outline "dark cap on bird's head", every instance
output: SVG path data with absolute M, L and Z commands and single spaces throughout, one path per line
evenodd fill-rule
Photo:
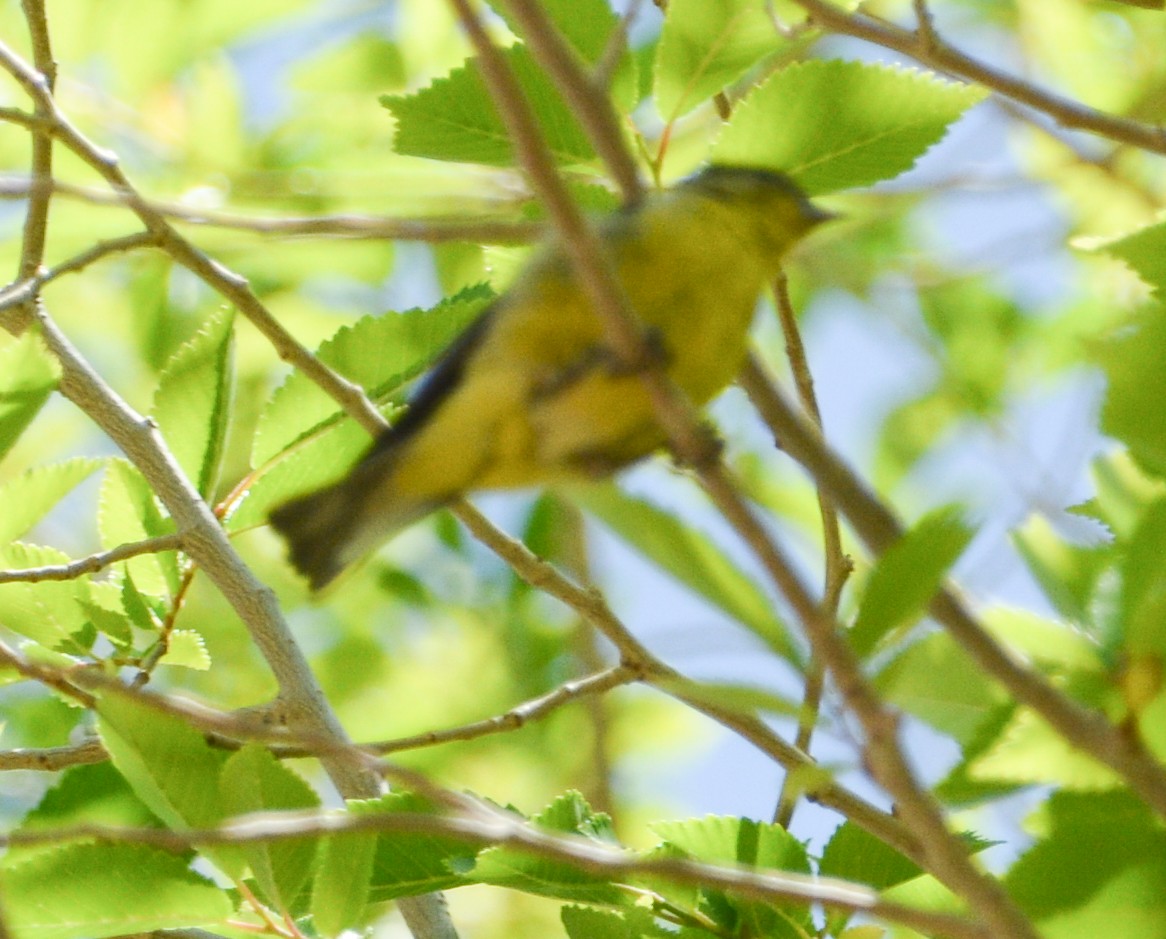
M 683 185 L 692 187 L 729 201 L 752 199 L 763 201 L 776 197 L 791 201 L 799 205 L 809 226 L 814 225 L 837 218 L 836 214 L 814 205 L 803 191 L 790 177 L 779 171 L 762 167 L 721 164 L 711 164 L 684 181 Z
M 838 216 L 815 205 L 795 182 L 779 171 L 760 167 L 722 164 L 711 164 L 682 183 L 683 187 L 701 192 L 716 200 L 746 211 L 746 217 L 751 217 L 761 230 L 757 233 L 779 254 L 811 229 Z

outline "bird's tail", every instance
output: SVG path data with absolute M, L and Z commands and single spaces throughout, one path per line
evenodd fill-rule
M 287 542 L 291 563 L 309 579 L 313 589 L 319 589 L 336 577 L 350 559 L 348 555 L 359 521 L 359 506 L 355 505 L 346 479 L 334 485 L 287 502 L 271 512 L 269 521 Z
M 383 482 L 367 460 L 366 465 L 357 467 L 351 475 L 333 485 L 290 501 L 274 509 L 270 514 L 270 522 L 288 543 L 290 561 L 299 572 L 307 577 L 313 589 L 320 589 L 333 580 L 344 568 L 390 535 L 436 508 L 437 504 L 422 504 L 406 499 L 387 499 Z

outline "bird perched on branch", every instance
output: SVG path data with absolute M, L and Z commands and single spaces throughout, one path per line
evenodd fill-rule
M 288 542 L 292 562 L 318 589 L 386 537 L 468 491 L 532 486 L 607 475 L 653 452 L 667 441 L 642 375 L 617 357 L 563 248 L 552 243 L 537 253 L 503 294 L 453 343 L 419 387 L 403 419 L 383 434 L 346 477 L 326 488 L 288 502 L 271 512 L 271 522 Z M 758 298 L 787 249 L 830 215 L 814 206 L 789 178 L 769 170 L 714 165 L 673 187 L 656 192 L 598 222 L 601 248 L 664 373 L 697 405 L 705 404 L 735 377 L 745 358 L 748 332 Z

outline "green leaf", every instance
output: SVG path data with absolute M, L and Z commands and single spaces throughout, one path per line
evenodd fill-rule
M 997 607 L 984 611 L 981 615 L 982 620 L 996 638 L 1027 659 L 1038 665 L 1062 672 L 1098 672 L 1102 667 L 1098 646 L 1091 637 L 1068 625 L 1039 616 L 1026 610 L 1003 607 Z
M 1120 568 L 1121 573 L 1120 622 L 1123 626 L 1122 645 L 1126 651 L 1139 655 L 1152 655 L 1166 659 L 1166 497 L 1152 505 L 1145 513 L 1140 523 L 1122 552 Z
M 319 488 L 334 481 L 345 473 L 372 445 L 369 434 L 352 419 L 346 417 L 312 433 L 308 439 L 297 445 L 268 469 L 247 491 L 242 500 L 226 520 L 227 530 L 236 531 L 266 523 L 268 514 L 273 507 L 296 495 Z
M 919 876 L 923 871 L 918 865 L 882 841 L 852 822 L 846 821 L 837 828 L 824 848 L 818 868 L 818 875 L 826 877 L 834 877 L 853 882 L 866 884 L 879 891 Z M 837 910 L 827 912 L 828 932 L 832 935 L 838 935 L 853 914 Z
M 84 49 L 104 49 L 118 65 L 109 74 L 109 91 L 129 104 L 138 104 L 196 62 L 219 57 L 238 40 L 250 39 L 266 30 L 279 27 L 307 3 L 303 0 L 255 0 L 244 5 L 220 2 L 206 2 L 195 9 L 184 3 L 163 3 L 143 5 L 123 0 L 111 0 L 103 5 L 101 16 L 80 15 L 54 29 L 54 39 L 63 43 L 69 54 L 80 55 Z M 148 45 L 133 43 L 128 36 L 139 29 L 155 39 Z
M 467 841 L 421 833 L 389 832 L 378 836 L 368 896 L 370 903 L 443 890 L 473 882 L 459 873 L 470 867 L 477 848 Z M 391 793 L 377 800 L 349 802 L 349 810 L 355 813 L 430 813 L 433 807 L 415 795 L 407 793 Z M 352 836 L 336 836 L 346 842 Z
M 131 827 L 142 826 L 158 826 L 158 820 L 134 794 L 124 778 L 109 761 L 70 767 L 63 772 L 51 788 L 47 790 L 35 808 L 26 815 L 21 824 L 21 830 L 40 830 L 85 823 Z
M 151 413 L 176 460 L 203 497 L 210 495 L 216 483 L 227 429 L 233 376 L 231 361 L 233 345 L 232 316 L 229 311 L 221 310 L 171 356 L 161 374 Z
M 429 309 L 364 317 L 353 325 L 343 327 L 316 351 L 320 360 L 346 378 L 362 386 L 375 401 L 386 401 L 425 370 L 477 316 L 494 294 L 485 285 L 469 288 Z M 259 467 L 307 435 L 341 419 L 340 405 L 306 376 L 296 371 L 278 388 L 260 418 L 252 453 L 253 464 Z
M 471 60 L 414 94 L 406 96 L 382 96 L 381 103 L 391 111 L 396 122 L 394 148 L 397 153 L 437 160 L 479 163 L 506 167 L 515 165 L 515 156 L 508 132 L 491 99 L 476 59 Z M 547 76 L 522 44 L 503 50 L 502 55 L 521 87 L 553 156 L 558 162 L 569 165 L 587 162 L 595 156 L 589 140 Z
M 175 629 L 169 634 L 167 651 L 159 664 L 187 668 L 200 671 L 208 670 L 211 665 L 211 659 L 202 636 L 193 630 Z
M 624 540 L 686 586 L 753 631 L 776 653 L 792 663 L 800 662 L 799 654 L 784 625 L 775 614 L 773 601 L 708 537 L 657 506 L 625 494 L 613 485 L 581 487 L 575 494 L 576 501 Z
M 171 282 L 176 266 L 169 256 L 158 252 L 150 253 L 140 252 L 125 258 L 125 301 L 129 307 L 130 339 L 134 353 L 153 371 L 160 371 L 171 354 L 188 332 L 186 316 L 176 316 L 171 303 Z
M 882 669 L 875 681 L 875 687 L 883 699 L 963 743 L 971 738 L 989 714 L 1008 699 L 1000 687 L 985 675 L 962 647 L 946 633 L 933 633 L 911 644 Z
M 847 928 L 837 934 L 838 939 L 887 939 L 888 935 L 888 930 L 882 926 L 871 924 Z
M 1102 455 L 1091 466 L 1096 495 L 1093 501 L 1099 519 L 1120 538 L 1128 538 L 1139 523 L 1148 505 L 1166 495 L 1166 480 L 1149 476 L 1141 470 L 1128 451 L 1120 450 Z
M 1010 869 L 1004 880 L 1010 894 L 1026 913 L 1041 923 L 1041 934 L 1066 939 L 1070 937 L 1106 934 L 1106 926 L 1101 933 L 1071 932 L 1066 926 L 1075 919 L 1081 927 L 1090 922 L 1096 925 L 1102 912 L 1109 913 L 1109 924 L 1121 923 L 1121 937 L 1163 937 L 1160 898 L 1166 894 L 1166 836 L 1147 808 L 1126 791 L 1107 793 L 1053 793 L 1044 805 L 1041 820 L 1044 835 Z M 1052 931 L 1045 923 L 1059 923 Z M 1145 917 L 1152 912 L 1153 924 Z
M 32 329 L 14 341 L 5 334 L 0 347 L 0 457 L 6 454 L 46 401 L 57 385 L 60 375 L 59 365 L 40 338 Z
M 703 862 L 789 871 L 800 874 L 810 874 L 810 867 L 804 844 L 776 824 L 763 823 L 744 818 L 709 816 L 703 818 L 651 823 L 651 829 L 664 839 L 665 846 Z M 705 905 L 709 913 L 719 924 L 740 934 L 773 937 L 777 939 L 795 939 L 813 928 L 808 906 L 800 904 L 780 904 L 780 911 L 770 904 L 742 901 L 717 891 L 703 890 Z
M 620 28 L 620 18 L 606 0 L 540 0 L 541 12 L 575 50 L 586 65 L 595 66 L 600 64 L 614 39 L 616 30 Z M 608 91 L 614 101 L 624 110 L 630 110 L 638 99 L 637 88 L 638 82 L 636 62 L 625 46 L 610 80 Z M 512 32 L 517 35 L 522 32 L 508 12 L 508 5 L 495 3 L 496 10 L 506 21 Z
M 133 641 L 132 624 L 121 603 L 121 589 L 111 580 L 97 582 L 89 581 L 90 599 L 79 601 L 89 621 L 97 631 L 121 650 L 131 649 Z
M 99 500 L 98 525 L 103 548 L 110 549 L 126 543 L 133 543 L 173 532 L 174 524 L 163 512 L 147 481 L 137 469 L 124 459 L 112 459 L 107 464 Z M 180 582 L 176 551 L 167 551 L 133 557 L 123 562 L 141 591 L 152 596 L 163 596 L 179 592 Z
M 178 829 L 215 827 L 226 814 L 219 792 L 219 776 L 224 756 L 211 748 L 202 735 L 177 717 L 151 710 L 126 699 L 110 696 L 100 700 L 97 706 L 99 734 L 112 760 L 142 802 L 169 827 Z
M 109 761 L 70 767 L 64 771 L 54 785 L 43 796 L 37 806 L 23 818 L 18 831 L 43 831 L 84 824 L 130 827 L 159 827 L 159 821 L 134 794 L 123 777 Z M 46 844 L 10 847 L 0 867 L 10 866 L 17 861 L 23 862 L 34 855 L 59 850 L 59 845 Z
M 980 782 L 1015 784 L 1059 785 L 1061 789 L 1091 792 L 1116 788 L 1120 785 L 1120 779 L 1115 772 L 1075 747 L 1034 712 L 1026 708 L 1020 708 L 1014 714 L 995 742 L 980 756 L 969 762 L 967 772 L 970 779 Z
M 88 939 L 129 934 L 148 934 L 161 929 L 224 924 L 235 911 L 225 891 L 188 869 L 183 858 L 147 847 L 119 844 L 70 844 L 55 850 L 41 852 L 26 862 L 6 865 L 0 877 L 0 887 L 4 892 L 6 926 L 22 939 Z
M 594 811 L 579 791 L 571 790 L 558 796 L 542 810 L 530 818 L 532 824 L 558 832 L 577 834 L 610 844 L 616 843 L 610 816 L 605 813 Z
M 1075 908 L 1054 915 L 1040 921 L 1040 935 L 1049 939 L 1078 939 L 1083 936 L 1103 936 L 1119 922 L 1122 939 L 1166 939 L 1160 899 L 1166 892 L 1166 862 L 1161 855 L 1144 859 L 1123 869 Z
M 1013 535 L 1013 541 L 1032 573 L 1043 589 L 1046 597 L 1065 618 L 1077 622 L 1087 622 L 1089 618 L 1089 605 L 1099 578 L 1113 560 L 1110 546 L 1086 547 L 1066 542 L 1043 515 L 1032 515 Z
M 1022 787 L 1021 783 L 973 778 L 970 768 L 980 756 L 994 746 L 1005 729 L 1011 722 L 1016 710 L 1014 702 L 1006 702 L 987 715 L 981 724 L 964 744 L 962 758 L 931 791 L 943 804 L 955 807 L 980 804 L 997 797 L 1011 793 Z
M 479 853 L 471 874 L 475 881 L 569 901 L 619 905 L 626 895 L 605 878 L 588 873 L 566 863 L 540 858 L 508 848 L 493 847 Z M 579 793 L 569 792 L 559 797 L 545 809 L 530 819 L 531 824 L 558 833 L 577 834 L 610 846 L 614 841 L 608 816 L 593 812 Z
M 320 803 L 315 793 L 301 778 L 278 762 L 265 748 L 250 743 L 229 758 L 222 766 L 219 782 L 223 808 L 231 816 L 263 811 L 317 809 Z M 305 837 L 249 843 L 241 847 L 263 896 L 281 912 L 292 912 L 311 874 L 319 838 Z
M 962 280 L 931 286 L 921 291 L 921 312 L 930 331 L 942 344 L 939 392 L 952 400 L 952 410 L 964 418 L 969 413 L 992 418 L 1004 408 L 1004 396 L 1018 368 L 1017 358 L 1032 327 L 1031 320 L 1014 300 L 977 279 Z
M 923 871 L 917 864 L 851 821 L 846 821 L 836 829 L 823 850 L 818 873 L 822 876 L 834 877 L 866 884 L 880 891 L 918 876 Z
M 311 912 L 316 930 L 325 937 L 337 936 L 345 930 L 359 927 L 365 920 L 378 838 L 374 833 L 323 838 L 321 844 L 311 898 Z
M 189 101 L 185 139 L 187 143 L 187 158 L 192 166 L 217 166 L 246 163 L 252 157 L 247 132 L 244 97 L 245 80 L 238 72 L 232 57 L 224 55 L 209 55 L 195 61 L 183 75 L 185 91 Z
M 642 907 L 615 911 L 568 905 L 563 907 L 560 914 L 563 925 L 569 939 L 642 939 L 647 936 L 653 939 L 670 939 L 674 937 L 689 939 L 689 935 L 662 929 L 656 924 L 650 912 Z
M 967 546 L 973 533 L 962 522 L 958 508 L 948 507 L 936 510 L 923 518 L 884 553 L 872 571 L 863 593 L 856 622 L 849 635 L 852 646 L 860 656 L 869 655 L 890 632 L 919 618 L 938 589 L 946 572 Z
M 657 110 L 666 122 L 671 122 L 735 81 L 767 55 L 787 45 L 775 29 L 764 0 L 669 0 L 655 60 L 655 98 Z
M 94 637 L 85 633 L 90 620 L 84 605 L 92 600 L 88 576 L 64 581 L 14 582 L 0 585 L 0 621 L 7 628 L 38 643 L 48 649 L 74 654 L 85 653 Z M 70 558 L 55 549 L 13 542 L 0 548 L 0 568 L 19 570 L 66 564 Z
M 1096 349 L 1094 358 L 1107 374 L 1108 386 L 1102 412 L 1101 427 L 1104 432 L 1126 443 L 1132 455 L 1147 472 L 1158 477 L 1166 477 L 1166 409 L 1160 406 L 1166 398 L 1166 369 L 1162 368 L 1163 351 L 1166 347 L 1166 307 L 1157 306 L 1147 310 L 1134 322 Z
M 888 412 L 878 431 L 877 450 L 872 471 L 873 481 L 881 491 L 890 491 L 900 484 L 906 474 L 920 459 L 925 457 L 948 430 L 966 417 L 966 403 L 946 389 L 937 388 L 933 391 L 903 401 Z
M 102 464 L 101 460 L 85 458 L 74 458 L 59 463 L 32 469 L 0 486 L 0 543 L 15 540 L 22 537 L 68 493 Z
M 767 166 L 787 173 L 811 196 L 866 185 L 896 176 L 910 168 L 926 150 L 939 141 L 949 127 L 965 110 L 987 96 L 984 88 L 947 82 L 930 73 L 889 66 L 837 60 L 813 60 L 790 66 L 776 73 L 739 103 L 713 151 L 714 162 Z
M 1166 289 L 1166 221 L 1155 223 L 1119 237 L 1093 243 L 1088 246 L 1090 250 L 1102 251 L 1124 261 L 1147 284 L 1160 294 Z
M 702 818 L 653 822 L 649 827 L 668 844 L 679 849 L 685 854 L 703 862 L 717 864 L 737 864 L 809 874 L 810 869 L 804 845 L 778 825 L 758 822 L 749 819 L 710 815 Z
M 157 608 L 151 605 L 148 600 L 137 588 L 132 574 L 127 570 L 122 579 L 120 597 L 122 607 L 130 621 L 138 628 L 148 633 L 157 634 L 160 629 L 162 619 Z

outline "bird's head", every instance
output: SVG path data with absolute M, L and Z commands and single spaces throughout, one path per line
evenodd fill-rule
M 801 189 L 790 179 L 780 172 L 761 168 L 713 164 L 690 178 L 683 184 L 731 208 L 776 262 L 790 247 L 818 225 L 838 216 L 813 204 Z

